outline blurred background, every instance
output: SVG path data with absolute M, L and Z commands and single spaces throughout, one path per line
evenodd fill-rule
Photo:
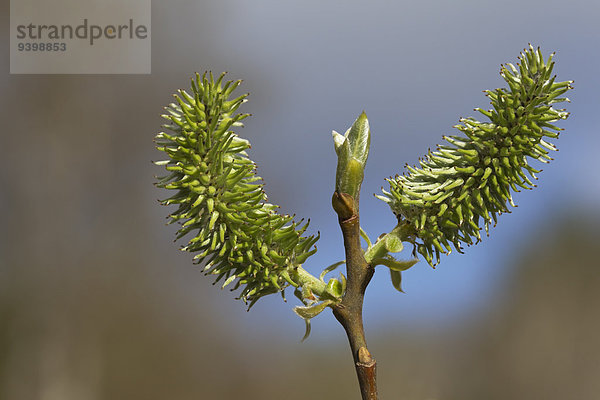
M 394 290 L 385 271 L 378 271 L 366 294 L 365 312 L 367 337 L 378 364 L 381 399 L 457 400 L 480 399 L 597 399 L 600 392 L 600 274 L 596 254 L 600 232 L 598 148 L 600 68 L 600 3 L 591 0 L 423 1 L 192 1 L 174 0 L 152 4 L 152 75 L 9 75 L 8 1 L 0 6 L 3 29 L 0 84 L 2 125 L 0 195 L 0 400 L 200 399 L 358 399 L 358 386 L 343 330 L 327 311 L 314 320 L 311 339 L 301 344 L 305 324 L 291 312 L 296 300 L 283 303 L 278 295 L 263 299 L 248 313 L 234 294 L 214 287 L 173 240 L 175 228 L 163 226 L 168 210 L 155 201 L 167 195 L 153 186 L 153 176 L 162 172 L 150 162 L 162 158 L 151 140 L 160 129 L 162 108 L 177 88 L 186 88 L 194 71 L 229 71 L 229 79 L 245 79 L 241 90 L 252 93 L 244 110 L 253 114 L 240 134 L 252 142 L 251 158 L 257 162 L 271 202 L 282 205 L 282 211 L 311 219 L 312 232 L 320 231 L 319 251 L 306 265 L 315 273 L 343 257 L 341 235 L 330 203 L 336 163 L 330 131 L 344 132 L 364 108 L 372 128 L 372 146 L 363 187 L 361 223 L 372 238 L 394 227 L 394 217 L 385 204 L 371 196 L 385 184 L 384 178 L 400 172 L 448 134 L 460 116 L 474 116 L 473 107 L 488 107 L 482 90 L 504 86 L 498 72 L 501 63 L 512 62 L 530 41 L 546 54 L 556 50 L 558 80 L 575 80 L 568 111 L 555 162 L 544 167 L 537 190 L 514 196 L 519 208 L 504 216 L 488 238 L 462 255 L 446 256 L 435 271 L 422 261 L 403 275 L 404 295 Z

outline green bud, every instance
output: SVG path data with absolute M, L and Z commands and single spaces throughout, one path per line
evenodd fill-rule
M 344 136 L 334 131 L 333 133 L 334 145 L 338 159 L 336 174 L 336 180 L 335 191 L 340 194 L 344 193 L 350 195 L 356 201 L 358 201 L 360 189 L 364 175 L 364 170 L 369 153 L 370 139 L 370 130 L 367 115 L 363 112 L 346 132 Z

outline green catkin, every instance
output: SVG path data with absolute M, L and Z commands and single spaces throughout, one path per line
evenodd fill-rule
M 488 232 L 490 224 L 495 224 L 498 215 L 509 211 L 508 205 L 514 206 L 511 192 L 535 187 L 529 176 L 535 180 L 537 171 L 528 164 L 528 157 L 546 163 L 552 159 L 547 153 L 557 148 L 543 137 L 556 138 L 561 129 L 550 123 L 565 119 L 570 115 L 563 109 L 554 109 L 553 104 L 570 100 L 560 96 L 570 89 L 573 81 L 554 82 L 556 76 L 551 76 L 554 64 L 552 55 L 545 61 L 539 48 L 535 49 L 530 45 L 520 56 L 517 68 L 511 64 L 501 66 L 500 73 L 509 87 L 485 92 L 491 101 L 492 110 L 475 109 L 487 118 L 490 122 L 480 122 L 472 118 L 460 118 L 460 124 L 455 126 L 464 136 L 443 137 L 448 144 L 440 145 L 437 150 L 426 155 L 420 162 L 420 167 L 408 167 L 408 173 L 388 179 L 390 190 L 377 197 L 388 203 L 401 224 L 412 227 L 409 240 L 413 241 L 417 251 L 433 266 L 439 263 L 440 253 L 450 254 L 449 242 L 460 252 L 463 244 L 470 245 L 481 241 L 481 223 Z
M 234 289 L 241 288 L 240 298 L 252 306 L 261 296 L 282 291 L 290 284 L 290 273 L 316 251 L 315 244 L 319 236 L 302 236 L 309 223 L 295 222 L 292 216 L 276 214 L 276 205 L 269 204 L 263 189 L 262 179 L 255 174 L 256 166 L 247 156 L 246 151 L 250 147 L 250 143 L 236 135 L 230 128 L 243 126 L 241 121 L 249 115 L 235 112 L 246 100 L 247 94 L 231 99 L 231 94 L 242 81 L 223 82 L 224 73 L 215 80 L 211 74 L 197 75 L 191 82 L 192 93 L 179 89 L 174 102 L 167 107 L 164 118 L 169 122 L 163 126 L 167 131 L 156 134 L 157 149 L 168 155 L 168 160 L 155 162 L 169 171 L 167 176 L 157 178 L 156 186 L 175 191 L 170 198 L 160 202 L 164 205 L 177 204 L 179 208 L 168 216 L 169 223 L 177 222 L 182 225 L 177 232 L 177 240 L 191 233 L 192 237 L 182 249 L 196 254 L 193 260 L 206 263 L 205 272 L 217 276 L 215 283 L 223 279 L 222 288 L 232 284 Z

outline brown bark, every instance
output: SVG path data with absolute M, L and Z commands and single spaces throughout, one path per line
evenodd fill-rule
M 363 400 L 377 400 L 376 375 L 376 362 L 368 350 L 364 332 L 362 312 L 365 290 L 373 275 L 375 269 L 366 263 L 360 241 L 360 229 L 358 207 L 358 201 L 354 201 L 353 197 L 335 192 L 333 196 L 332 203 L 334 209 L 338 215 L 339 222 L 343 235 L 346 259 L 347 277 L 346 291 L 340 304 L 334 307 L 333 311 L 334 315 L 344 328 L 348 338 L 352 353 Z

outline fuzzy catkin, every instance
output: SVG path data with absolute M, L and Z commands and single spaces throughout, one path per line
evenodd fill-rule
M 294 223 L 293 216 L 276 214 L 277 206 L 267 203 L 261 178 L 255 174 L 256 164 L 248 158 L 246 150 L 251 147 L 249 142 L 237 136 L 231 129 L 239 126 L 248 115 L 235 112 L 246 100 L 247 94 L 230 99 L 231 94 L 241 81 L 223 82 L 224 74 L 215 80 L 211 74 L 197 75 L 191 84 L 191 94 L 181 89 L 175 97 L 176 102 L 166 107 L 167 114 L 162 116 L 170 122 L 162 126 L 167 130 L 156 135 L 157 148 L 168 156 L 167 160 L 156 162 L 167 170 L 168 175 L 158 178 L 156 186 L 174 191 L 172 197 L 160 202 L 164 205 L 178 205 L 177 209 L 168 216 L 169 223 L 178 222 L 181 226 L 177 232 L 177 240 L 191 233 L 191 239 L 182 249 L 196 254 L 193 260 L 206 263 L 205 272 L 216 276 L 215 283 L 224 280 L 223 287 L 233 283 L 233 290 L 241 288 L 240 298 L 252 306 L 261 296 L 282 291 L 289 285 L 298 286 L 289 275 L 290 269 L 301 264 L 316 251 L 315 244 L 319 236 L 302 236 L 309 223 Z
M 508 87 L 485 92 L 491 101 L 492 110 L 474 109 L 488 118 L 489 122 L 480 122 L 472 118 L 460 118 L 460 124 L 455 126 L 463 135 L 444 137 L 445 143 L 419 161 L 420 167 L 407 166 L 408 173 L 388 179 L 390 190 L 377 197 L 388 203 L 400 223 L 410 227 L 410 239 L 415 245 L 418 252 L 433 266 L 439 263 L 440 253 L 450 254 L 452 244 L 461 253 L 461 244 L 471 245 L 481 240 L 481 223 L 487 232 L 491 223 L 496 223 L 498 215 L 509 211 L 508 204 L 514 206 L 511 191 L 518 192 L 520 188 L 531 189 L 539 171 L 529 165 L 528 159 L 535 159 L 545 163 L 553 159 L 547 154 L 557 149 L 546 138 L 554 139 L 562 129 L 551 123 L 567 118 L 569 114 L 562 109 L 554 109 L 554 104 L 570 100 L 559 97 L 570 89 L 573 81 L 555 82 L 556 76 L 552 76 L 553 54 L 545 61 L 540 49 L 535 50 L 531 45 L 520 54 L 517 68 L 511 64 L 503 65 L 500 72 Z

